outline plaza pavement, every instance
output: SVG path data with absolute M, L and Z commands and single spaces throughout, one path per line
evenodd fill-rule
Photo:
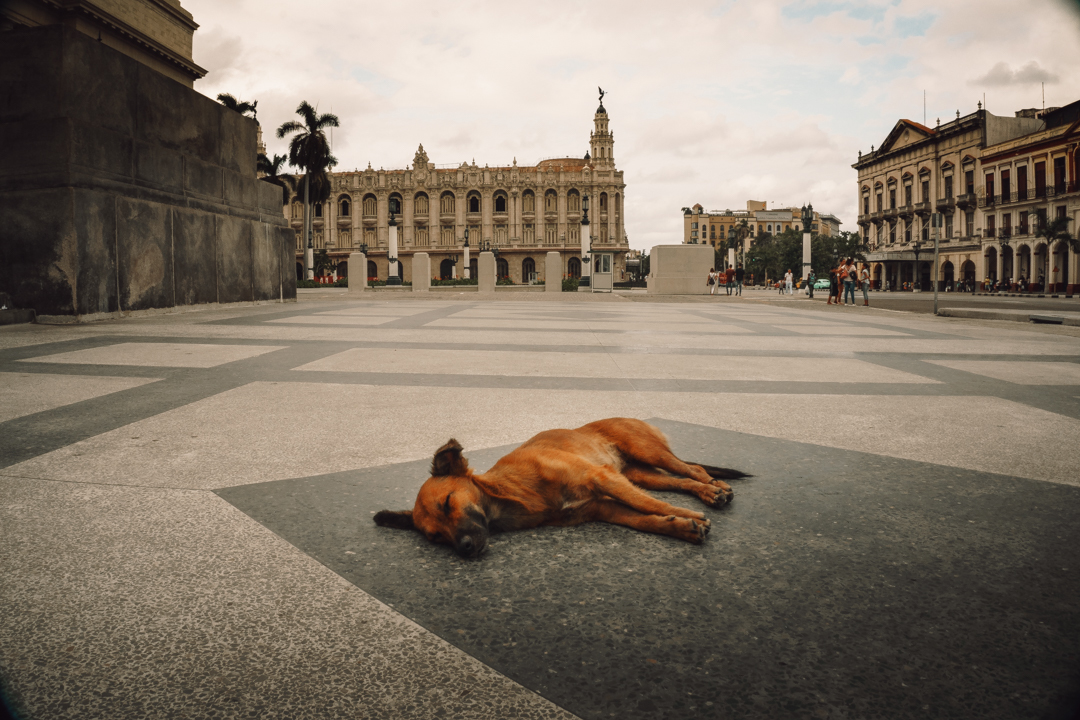
M 29 718 L 258 717 L 445 718 L 1070 718 L 1080 702 L 1080 472 L 1080 328 L 930 317 L 883 310 L 744 298 L 449 293 L 409 294 L 313 291 L 293 303 L 212 309 L 76 326 L 7 326 L 0 331 L 0 679 L 16 714 Z M 647 418 L 665 430 L 681 457 L 750 471 L 729 508 L 707 511 L 714 529 L 702 547 L 604 524 L 496 535 L 483 558 L 467 562 L 413 534 L 373 526 L 374 511 L 409 508 L 435 448 L 454 436 L 479 470 L 536 432 L 611 416 Z M 698 508 L 689 495 L 671 501 Z

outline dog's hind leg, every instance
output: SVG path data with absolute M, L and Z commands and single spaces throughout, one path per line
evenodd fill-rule
M 590 508 L 587 516 L 589 520 L 601 521 L 626 526 L 640 531 L 667 535 L 696 544 L 702 543 L 710 528 L 710 521 L 671 515 L 657 515 L 644 513 L 614 501 L 602 500 L 595 502 Z
M 720 479 L 731 479 L 748 476 L 740 471 L 686 463 L 672 453 L 667 439 L 659 429 L 643 421 L 628 419 L 614 419 L 610 421 L 602 421 L 593 425 L 602 425 L 600 429 L 616 446 L 626 459 L 632 463 L 659 468 L 675 475 L 694 479 L 702 483 L 711 484 L 730 492 L 731 488 Z
M 722 507 L 731 501 L 733 494 L 730 487 L 700 481 L 683 477 L 677 477 L 659 472 L 651 468 L 634 464 L 624 468 L 623 473 L 630 481 L 643 488 L 662 491 L 676 490 L 693 494 L 708 506 L 717 508 Z
M 627 477 L 607 467 L 596 467 L 588 476 L 588 481 L 595 499 L 599 501 L 606 497 L 620 502 L 642 513 L 665 516 L 670 515 L 704 521 L 704 514 L 669 504 L 653 497 L 630 481 Z

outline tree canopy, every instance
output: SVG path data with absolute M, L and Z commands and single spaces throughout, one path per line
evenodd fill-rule
M 296 111 L 303 121 L 292 120 L 284 123 L 277 129 L 276 135 L 280 140 L 292 134 L 289 147 L 289 164 L 301 169 L 304 173 L 312 175 L 312 185 L 317 174 L 322 173 L 337 164 L 337 160 L 332 156 L 325 129 L 331 127 L 339 127 L 339 118 L 335 115 L 327 113 L 320 115 L 308 102 L 302 101 Z
M 296 181 L 291 175 L 280 175 L 281 171 L 287 161 L 287 157 L 283 155 L 274 155 L 273 159 L 268 158 L 265 154 L 260 153 L 257 157 L 257 171 L 264 174 L 263 180 L 282 188 L 282 205 L 288 204 L 290 197 L 290 191 L 296 191 Z
M 231 94 L 223 93 L 217 96 L 217 100 L 224 106 L 245 116 L 250 112 L 254 118 L 257 109 L 257 101 L 248 102 L 239 100 Z

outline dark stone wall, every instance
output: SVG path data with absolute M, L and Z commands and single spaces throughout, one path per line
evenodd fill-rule
M 91 38 L 61 25 L 4 32 L 0 48 L 0 290 L 11 294 L 16 307 L 35 309 L 39 315 L 90 315 L 186 305 L 295 298 L 294 237 L 281 212 L 281 189 L 255 179 L 257 124 Z

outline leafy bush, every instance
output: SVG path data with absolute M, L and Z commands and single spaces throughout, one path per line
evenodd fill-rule
M 497 280 L 497 285 L 515 285 L 514 281 L 509 277 L 499 277 Z
M 579 278 L 564 278 L 562 282 L 562 292 L 577 292 L 579 285 Z
M 478 280 L 474 278 L 464 279 L 465 278 L 453 279 L 443 279 L 433 278 L 431 282 L 431 286 L 451 286 L 474 285 L 478 285 Z

